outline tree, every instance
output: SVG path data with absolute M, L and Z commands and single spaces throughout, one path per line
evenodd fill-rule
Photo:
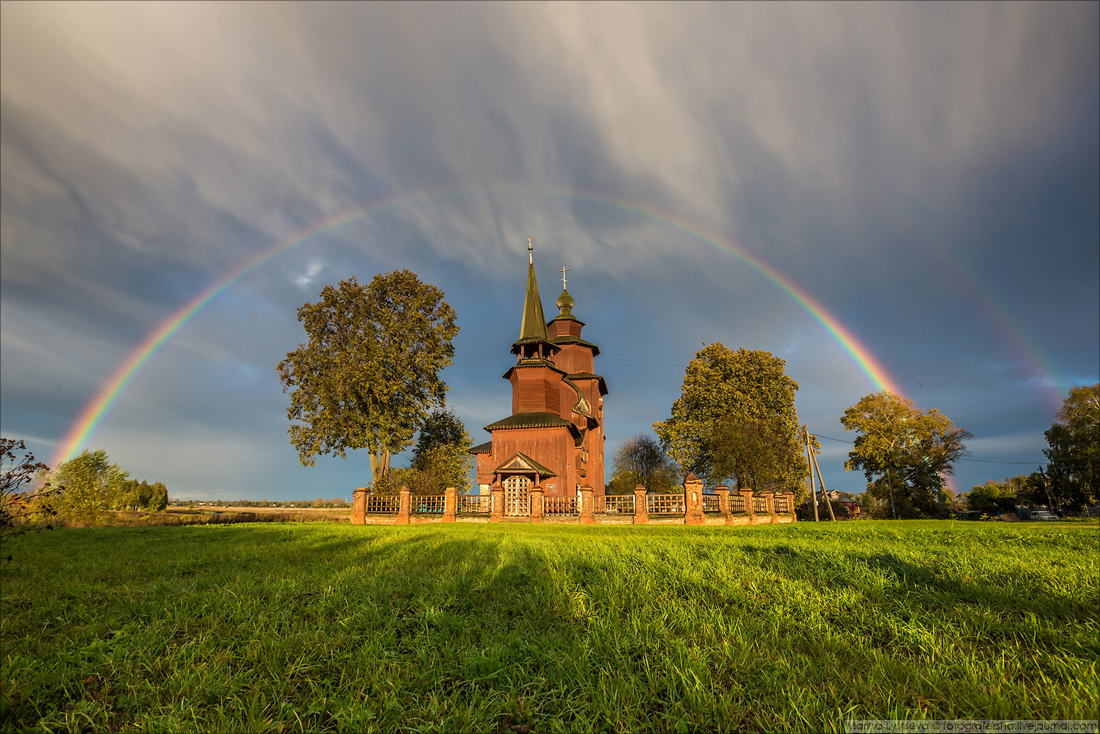
M 1002 482 L 988 481 L 985 486 L 1003 485 L 1003 492 L 1006 496 L 1010 494 L 1015 498 L 1013 506 L 1022 504 L 1043 505 L 1050 505 L 1052 500 L 1049 493 L 1046 480 L 1042 473 L 1037 471 L 1027 475 L 1023 474 L 1005 478 Z
M 674 492 L 680 479 L 680 469 L 652 436 L 641 434 L 622 442 L 613 456 L 613 470 L 609 485 L 611 494 L 630 494 L 639 483 L 646 488 L 649 493 L 658 494 Z
M 110 464 L 105 449 L 93 451 L 86 449 L 78 456 L 59 466 L 52 480 L 59 493 L 55 506 L 59 514 L 69 519 L 88 522 L 98 519 L 102 513 L 110 507 L 117 497 L 123 493 L 128 476 L 117 464 Z
M 1054 503 L 1047 478 L 1043 472 L 1036 471 L 1026 475 L 1019 475 L 1011 481 L 1020 483 L 1014 485 L 1017 490 L 1019 499 L 1026 503 L 1034 505 L 1045 505 L 1052 508 Z
M 472 445 L 472 439 L 460 419 L 450 412 L 436 411 L 426 421 L 419 433 L 411 465 L 412 474 L 405 478 L 414 493 L 435 495 L 441 494 L 449 487 L 464 488 L 468 486 L 470 472 L 475 458 L 468 453 Z
M 733 477 L 738 488 L 751 488 L 757 491 L 792 491 L 796 496 L 795 503 L 799 504 L 804 500 L 806 491 L 802 480 L 806 477 L 808 468 L 802 452 L 802 444 L 797 440 L 793 441 L 781 417 L 740 419 L 731 417 L 719 422 L 712 438 L 714 453 L 712 474 L 716 477 Z
M 392 467 L 386 477 L 373 482 L 372 491 L 377 494 L 392 494 L 407 486 L 416 495 L 442 495 L 448 487 L 466 488 L 469 483 L 469 474 L 475 458 L 468 453 L 472 443 L 472 439 L 459 419 L 451 413 L 443 411 L 435 411 L 427 419 L 419 432 L 410 467 Z
M 743 349 L 733 352 L 720 343 L 714 343 L 699 351 L 688 365 L 683 382 L 682 396 L 674 402 L 670 419 L 653 425 L 665 451 L 684 469 L 694 472 L 713 484 L 729 479 L 732 470 L 727 456 L 731 443 L 746 426 L 757 421 L 765 421 L 776 442 L 783 448 L 776 453 L 799 455 L 799 426 L 793 398 L 799 385 L 784 373 L 785 361 L 769 352 Z M 800 494 L 807 469 L 804 461 L 784 460 L 775 473 L 774 486 Z M 743 485 L 748 483 L 748 477 L 737 477 Z
M 444 301 L 441 289 L 421 282 L 413 272 L 403 270 L 375 276 L 367 287 L 360 285 L 354 277 L 340 283 L 338 289 L 326 284 L 317 303 L 300 306 L 297 318 L 303 323 L 310 340 L 291 353 L 277 367 L 285 391 L 291 394 L 289 435 L 303 465 L 313 466 L 317 455 L 330 453 L 345 459 L 347 450 L 366 448 L 370 453 L 371 481 L 383 480 L 389 471 L 390 455 L 406 448 L 432 409 L 444 406 L 447 387 L 438 374 L 453 361 L 454 348 L 451 342 L 458 331 L 454 310 Z
M 944 492 L 946 476 L 954 473 L 953 464 L 968 453 L 964 442 L 972 434 L 956 426 L 938 410 L 919 411 L 910 400 L 886 391 L 863 397 L 856 405 L 847 409 L 840 420 L 846 431 L 856 430 L 860 433 L 845 465 L 845 470 L 863 470 L 868 483 L 868 493 L 881 499 L 889 499 L 892 517 L 938 517 L 946 514 L 948 498 Z
M 0 438 L 0 540 L 21 534 L 24 530 L 20 526 L 35 513 L 48 516 L 54 512 L 46 503 L 53 493 L 48 484 L 33 486 L 48 468 L 46 464 L 35 461 L 33 453 L 27 450 L 22 440 Z
M 123 510 L 157 512 L 166 508 L 168 503 L 168 496 L 165 484 L 158 482 L 151 484 L 146 480 L 129 480 L 123 484 L 116 495 L 110 498 L 109 508 L 116 510 Z
M 966 504 L 968 509 L 992 515 L 1015 511 L 1017 496 L 1016 489 L 1007 482 L 1003 483 L 993 480 L 989 480 L 983 485 L 972 487 L 966 498 Z
M 1073 508 L 1100 502 L 1100 383 L 1072 388 L 1057 416 L 1057 420 L 1045 434 L 1049 447 L 1043 451 L 1048 460 L 1047 473 L 1049 477 L 1051 493 L 1059 504 Z

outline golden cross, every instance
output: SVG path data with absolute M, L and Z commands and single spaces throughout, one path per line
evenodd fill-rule
M 563 290 L 567 289 L 566 288 L 566 282 L 567 284 L 565 273 L 571 268 L 564 267 L 558 271 L 562 273 L 563 286 Z
M 533 248 L 532 241 L 533 237 L 528 237 L 529 264 L 533 264 L 533 258 L 532 254 Z

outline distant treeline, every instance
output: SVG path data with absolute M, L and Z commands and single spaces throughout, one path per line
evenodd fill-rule
M 185 500 L 173 499 L 168 502 L 173 506 L 193 508 L 198 507 L 246 507 L 269 508 L 347 508 L 351 506 L 344 498 L 324 499 L 319 497 L 313 500 L 289 501 L 249 500 Z
M 271 512 L 267 513 L 245 512 L 219 512 L 176 515 L 158 514 L 152 522 L 144 523 L 165 526 L 206 525 L 217 524 L 260 523 L 343 522 L 350 522 L 350 517 L 335 517 L 323 515 L 296 513 L 283 513 Z

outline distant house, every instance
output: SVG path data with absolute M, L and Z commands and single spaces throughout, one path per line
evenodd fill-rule
M 819 516 L 823 513 L 828 520 L 828 509 L 825 504 L 826 494 L 833 507 L 833 512 L 837 520 L 851 520 L 858 519 L 861 515 L 860 503 L 853 495 L 836 490 L 830 490 L 826 492 L 818 492 Z M 813 512 L 812 495 L 807 497 L 806 506 L 808 513 L 808 517 L 812 517 Z

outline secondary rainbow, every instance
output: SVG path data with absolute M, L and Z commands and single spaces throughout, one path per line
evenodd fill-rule
M 89 440 L 131 381 L 159 350 L 192 319 L 219 295 L 246 276 L 282 253 L 315 237 L 371 215 L 410 204 L 443 198 L 490 194 L 504 196 L 516 195 L 574 199 L 612 207 L 638 215 L 685 233 L 742 260 L 790 297 L 824 328 L 874 385 L 876 389 L 903 394 L 897 383 L 867 347 L 817 300 L 769 264 L 718 236 L 701 231 L 660 212 L 602 195 L 538 188 L 513 187 L 506 189 L 474 188 L 401 196 L 334 216 L 283 239 L 270 248 L 249 258 L 181 306 L 153 329 L 127 356 L 81 411 L 68 429 L 53 457 L 54 466 L 72 458 Z

